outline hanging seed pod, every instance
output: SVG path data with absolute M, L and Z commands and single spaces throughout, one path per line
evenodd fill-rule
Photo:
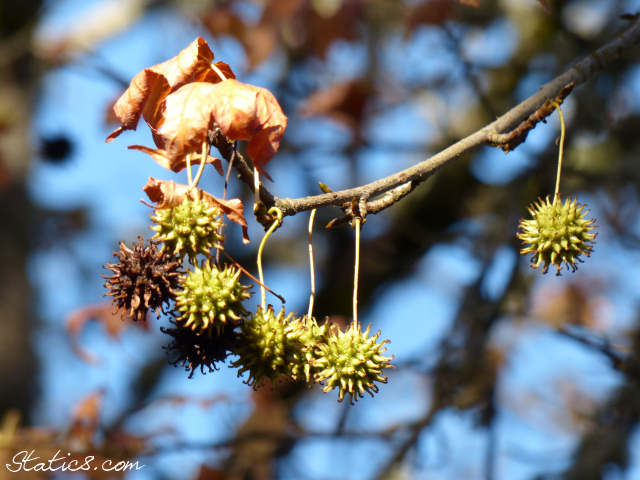
M 304 380 L 309 384 L 312 379 L 312 366 L 319 343 L 323 341 L 326 336 L 327 327 L 318 325 L 315 319 L 299 318 L 294 318 L 293 314 L 286 315 L 283 308 L 277 315 L 270 305 L 265 311 L 260 306 L 254 315 L 242 325 L 238 346 L 235 352 L 239 358 L 231 365 L 239 368 L 238 377 L 248 371 L 249 377 L 246 383 L 256 388 L 262 384 L 265 379 L 275 381 L 280 378 L 287 377 L 294 381 Z
M 288 376 L 287 358 L 293 345 L 297 345 L 297 339 L 300 334 L 290 322 L 293 314 L 285 315 L 284 307 L 277 315 L 270 305 L 265 311 L 260 306 L 255 313 L 241 327 L 239 342 L 235 352 L 239 358 L 231 364 L 239 369 L 238 376 L 248 372 L 250 377 L 244 382 L 256 389 L 267 378 L 274 381 L 283 376 Z
M 221 331 L 227 323 L 236 323 L 249 313 L 243 307 L 242 302 L 250 297 L 250 286 L 242 284 L 239 280 L 240 270 L 230 265 L 222 269 L 205 262 L 202 267 L 196 266 L 180 279 L 181 290 L 176 293 L 176 306 L 181 315 L 176 319 L 185 326 L 195 331 L 204 332 L 211 328 L 215 328 Z
M 327 392 L 335 388 L 339 388 L 338 401 L 342 401 L 347 394 L 350 398 L 351 404 L 363 396 L 365 392 L 372 396 L 379 391 L 378 386 L 374 382 L 387 383 L 387 377 L 381 375 L 383 369 L 391 367 L 390 362 L 393 357 L 383 357 L 388 340 L 377 343 L 380 334 L 380 330 L 375 336 L 369 336 L 371 324 L 363 333 L 359 324 L 353 324 L 345 331 L 341 331 L 334 327 L 329 335 L 325 344 L 320 344 L 314 366 L 318 371 L 315 376 L 315 381 L 324 384 L 323 392 Z
M 209 258 L 211 248 L 221 248 L 224 237 L 219 231 L 222 224 L 222 212 L 218 207 L 199 198 L 193 199 L 185 197 L 181 204 L 168 208 L 156 209 L 150 219 L 156 224 L 150 228 L 156 232 L 153 238 L 159 242 L 163 242 L 163 248 L 178 257 L 188 256 L 192 264 L 195 264 L 197 254 L 202 254 Z
M 549 196 L 544 199 L 539 199 L 527 208 L 532 218 L 527 220 L 521 219 L 517 236 L 525 244 L 519 253 L 523 254 L 532 253 L 531 264 L 532 269 L 541 267 L 542 274 L 547 274 L 550 266 L 554 265 L 557 270 L 555 274 L 559 275 L 564 265 L 574 273 L 577 269 L 577 262 L 583 262 L 581 255 L 590 256 L 596 233 L 592 233 L 596 228 L 594 220 L 586 218 L 588 211 L 585 205 L 577 203 L 576 199 L 567 198 L 563 203 L 559 195 L 552 203 Z
M 125 312 L 134 320 L 144 321 L 147 317 L 148 310 L 154 310 L 159 316 L 159 310 L 163 312 L 163 305 L 173 299 L 174 293 L 179 284 L 179 276 L 183 273 L 181 269 L 181 262 L 167 254 L 159 251 L 153 241 L 146 245 L 143 237 L 138 237 L 139 242 L 129 249 L 123 241 L 119 245 L 119 251 L 113 253 L 119 259 L 119 263 L 107 263 L 104 267 L 112 271 L 113 276 L 102 276 L 106 279 L 105 286 L 108 290 L 106 296 L 112 296 L 114 305 Z
M 219 332 L 215 329 L 200 333 L 171 320 L 173 327 L 169 328 L 161 327 L 161 331 L 173 338 L 169 344 L 163 347 L 172 358 L 169 362 L 175 366 L 183 366 L 186 370 L 190 371 L 189 378 L 193 376 L 198 367 L 203 375 L 206 367 L 210 373 L 218 369 L 217 363 L 224 362 L 236 341 L 237 336 L 234 325 L 228 324 Z

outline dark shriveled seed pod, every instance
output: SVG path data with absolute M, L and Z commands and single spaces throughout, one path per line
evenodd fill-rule
M 169 363 L 177 367 L 181 366 L 190 371 L 189 378 L 193 376 L 198 367 L 203 375 L 206 367 L 210 373 L 218 369 L 217 362 L 224 362 L 227 356 L 237 341 L 237 335 L 232 324 L 227 324 L 221 329 L 213 329 L 203 332 L 195 331 L 172 320 L 172 328 L 161 327 L 162 332 L 172 337 L 171 343 L 164 347 L 170 357 Z
M 106 279 L 105 286 L 109 291 L 104 295 L 113 297 L 112 301 L 117 308 L 123 311 L 135 321 L 145 321 L 149 310 L 154 310 L 158 316 L 161 310 L 164 314 L 163 305 L 174 298 L 173 292 L 179 285 L 179 276 L 183 273 L 181 269 L 181 262 L 170 255 L 159 251 L 154 242 L 146 244 L 143 238 L 138 236 L 139 242 L 129 249 L 124 242 L 120 242 L 118 251 L 113 253 L 120 262 L 116 263 L 108 263 L 103 267 L 114 272 L 112 276 L 102 276 Z

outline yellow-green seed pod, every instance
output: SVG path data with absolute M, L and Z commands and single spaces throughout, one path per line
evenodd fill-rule
M 380 330 L 375 336 L 369 336 L 371 324 L 363 333 L 359 324 L 353 324 L 345 331 L 341 331 L 334 327 L 327 338 L 326 343 L 319 345 L 314 362 L 314 366 L 317 370 L 314 381 L 324 384 L 323 392 L 327 392 L 335 388 L 339 388 L 338 401 L 342 401 L 347 394 L 352 404 L 367 393 L 372 396 L 379 391 L 378 386 L 374 382 L 387 383 L 387 377 L 382 375 L 382 369 L 391 367 L 390 362 L 393 357 L 383 357 L 388 340 L 377 343 L 380 334 Z
M 277 315 L 271 306 L 265 310 L 258 306 L 256 313 L 242 325 L 237 348 L 235 352 L 239 357 L 231 366 L 239 368 L 238 377 L 248 371 L 250 377 L 244 382 L 255 388 L 259 386 L 267 379 L 274 381 L 288 373 L 286 354 L 287 348 L 295 336 L 295 332 L 291 330 L 290 323 L 293 314 L 286 315 L 283 307 Z
M 540 268 L 543 274 L 547 273 L 550 266 L 554 265 L 557 269 L 556 274 L 560 275 L 561 270 L 565 266 L 575 272 L 577 268 L 577 262 L 582 262 L 581 255 L 590 256 L 593 249 L 592 245 L 596 236 L 594 220 L 586 218 L 588 211 L 585 205 L 577 203 L 576 199 L 567 198 L 563 203 L 559 194 L 553 203 L 548 195 L 545 199 L 539 199 L 527 208 L 532 218 L 527 220 L 521 219 L 517 236 L 524 244 L 520 254 L 534 253 L 531 259 L 531 268 Z
M 191 263 L 195 264 L 197 254 L 202 254 L 209 258 L 211 248 L 221 248 L 224 237 L 219 230 L 222 225 L 222 212 L 218 207 L 199 198 L 193 199 L 186 197 L 181 203 L 171 208 L 156 209 L 150 219 L 156 224 L 150 228 L 156 232 L 153 239 L 159 242 L 163 242 L 163 249 L 169 250 L 174 256 L 181 257 L 188 255 Z
M 222 329 L 227 323 L 238 322 L 249 313 L 243 307 L 242 302 L 251 296 L 250 287 L 239 282 L 240 270 L 232 266 L 227 266 L 222 270 L 205 262 L 202 267 L 196 266 L 180 279 L 181 290 L 176 293 L 176 306 L 181 315 L 176 320 L 180 322 L 184 322 L 184 326 L 196 331 L 206 331 L 211 328 Z
M 231 364 L 239 368 L 238 377 L 248 371 L 249 377 L 246 383 L 256 388 L 262 384 L 266 378 L 275 381 L 282 378 L 288 378 L 295 381 L 303 380 L 310 384 L 313 375 L 312 370 L 314 357 L 318 344 L 323 341 L 327 330 L 325 326 L 318 326 L 315 319 L 295 318 L 292 313 L 285 315 L 284 307 L 277 315 L 270 305 L 265 311 L 260 306 L 254 315 L 242 325 L 236 350 L 239 359 Z

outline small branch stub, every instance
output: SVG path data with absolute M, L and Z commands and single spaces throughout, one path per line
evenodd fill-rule
M 500 148 L 507 153 L 514 149 L 525 141 L 530 131 L 540 122 L 546 122 L 546 118 L 552 114 L 557 105 L 561 105 L 566 97 L 570 94 L 576 83 L 572 82 L 562 88 L 562 90 L 552 99 L 548 99 L 532 114 L 515 128 L 509 132 L 505 133 L 495 133 L 489 134 L 487 140 L 489 144 Z

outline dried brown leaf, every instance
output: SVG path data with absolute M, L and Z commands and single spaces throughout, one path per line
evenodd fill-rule
M 203 197 L 209 201 L 219 206 L 230 220 L 240 225 L 242 229 L 243 239 L 243 243 L 248 244 L 250 241 L 248 234 L 248 226 L 244 214 L 244 208 L 241 200 L 237 198 L 233 199 L 225 200 L 217 198 L 203 191 Z
M 143 188 L 143 190 L 151 201 L 155 203 L 157 208 L 169 208 L 180 204 L 189 190 L 188 185 L 178 184 L 171 180 L 172 181 L 159 180 L 149 176 L 147 183 Z
M 91 425 L 97 425 L 101 407 L 102 401 L 104 394 L 104 390 L 97 390 L 88 395 L 75 405 L 72 414 L 72 423 L 79 423 Z
M 68 432 L 68 436 L 75 446 L 81 446 L 86 447 L 91 445 L 99 424 L 99 420 L 104 394 L 104 390 L 97 390 L 85 397 L 75 405 L 72 413 L 70 426 Z
M 133 322 L 124 314 L 120 311 L 114 311 L 113 307 L 110 303 L 90 305 L 76 310 L 69 314 L 66 323 L 66 329 L 69 336 L 72 347 L 75 353 L 88 363 L 99 363 L 99 358 L 81 347 L 78 340 L 80 334 L 88 322 L 94 320 L 103 325 L 109 337 L 118 340 L 122 332 L 129 326 L 133 324 L 143 328 L 148 329 L 146 322 Z
M 544 285 L 534 293 L 532 300 L 532 315 L 557 329 L 569 325 L 576 325 L 595 330 L 601 329 L 611 318 L 610 303 L 606 297 L 600 293 L 602 286 L 601 282 L 596 279 L 591 279 L 580 282 L 571 282 L 562 287 Z
M 154 139 L 159 149 L 164 151 L 167 157 L 172 161 L 191 152 L 198 151 L 202 142 L 207 140 L 209 131 L 216 123 L 225 135 L 233 140 L 248 140 L 248 153 L 257 169 L 267 176 L 264 167 L 277 151 L 288 120 L 274 96 L 267 90 L 230 79 L 216 84 L 200 82 L 189 83 L 166 97 L 160 108 L 163 113 L 159 126 L 154 132 Z
M 243 35 L 246 27 L 244 22 L 238 14 L 232 10 L 228 4 L 218 5 L 207 10 L 201 18 L 203 24 L 213 36 L 226 35 L 230 35 L 239 38 Z
M 170 93 L 191 82 L 203 82 L 216 83 L 223 80 L 211 65 L 214 55 L 204 39 L 198 37 L 187 47 L 176 56 L 166 61 L 141 71 L 132 80 L 129 87 L 116 102 L 114 106 L 114 113 L 122 125 L 107 137 L 107 142 L 111 141 L 128 129 L 135 129 L 141 115 L 153 129 L 161 118 L 161 113 L 158 109 L 161 101 Z M 214 65 L 221 71 L 226 78 L 236 78 L 231 69 L 225 62 L 218 62 Z
M 222 61 L 219 61 L 214 64 L 220 71 L 223 75 L 224 75 L 225 79 L 235 79 L 236 77 L 230 66 L 226 63 Z M 219 74 L 214 81 L 210 83 L 216 83 L 223 80 L 219 78 Z
M 247 53 L 248 65 L 251 70 L 263 63 L 274 51 L 278 44 L 278 30 L 272 23 L 262 23 L 252 28 L 246 29 L 245 33 L 241 39 Z M 275 4 L 280 2 L 271 2 Z
M 155 72 L 150 69 L 145 69 L 136 75 L 131 82 L 128 88 L 116 102 L 113 107 L 114 114 L 122 125 L 109 134 L 106 139 L 107 142 L 111 142 L 116 138 L 125 130 L 135 130 L 141 115 L 150 122 L 157 117 L 156 109 L 159 101 L 170 92 L 171 88 L 165 77 L 159 73 Z
M 188 153 L 201 151 L 202 142 L 208 140 L 208 133 L 213 125 L 211 109 L 216 98 L 213 93 L 215 85 L 203 82 L 194 82 L 186 85 L 167 96 L 160 107 L 162 116 L 154 131 L 154 140 L 157 146 L 168 158 L 171 163 L 177 161 Z
M 161 166 L 175 172 L 179 172 L 186 168 L 186 156 L 170 159 L 164 150 L 158 149 L 152 149 L 148 147 L 140 145 L 129 145 L 128 149 L 140 151 L 148 154 Z M 214 166 L 214 167 L 220 175 L 224 174 L 222 167 L 221 159 L 208 155 L 206 163 Z M 197 165 L 201 163 L 202 154 L 193 153 L 191 157 L 191 165 Z
M 197 37 L 191 44 L 184 49 L 176 56 L 166 61 L 151 67 L 151 70 L 164 76 L 173 90 L 187 83 L 197 81 L 205 81 L 216 82 L 221 80 L 211 68 L 211 63 L 214 59 L 214 55 L 207 43 L 202 37 Z
M 331 117 L 345 124 L 353 130 L 355 130 L 362 124 L 362 120 L 369 97 L 372 92 L 370 84 L 364 79 L 357 79 L 333 84 L 310 95 L 301 106 L 300 113 L 305 116 L 326 115 Z
M 276 152 L 287 125 L 287 119 L 273 94 L 266 89 L 242 83 L 232 79 L 214 85 L 216 101 L 212 103 L 214 119 L 225 135 L 234 140 L 248 140 L 248 152 L 256 168 L 264 173 L 263 168 Z

